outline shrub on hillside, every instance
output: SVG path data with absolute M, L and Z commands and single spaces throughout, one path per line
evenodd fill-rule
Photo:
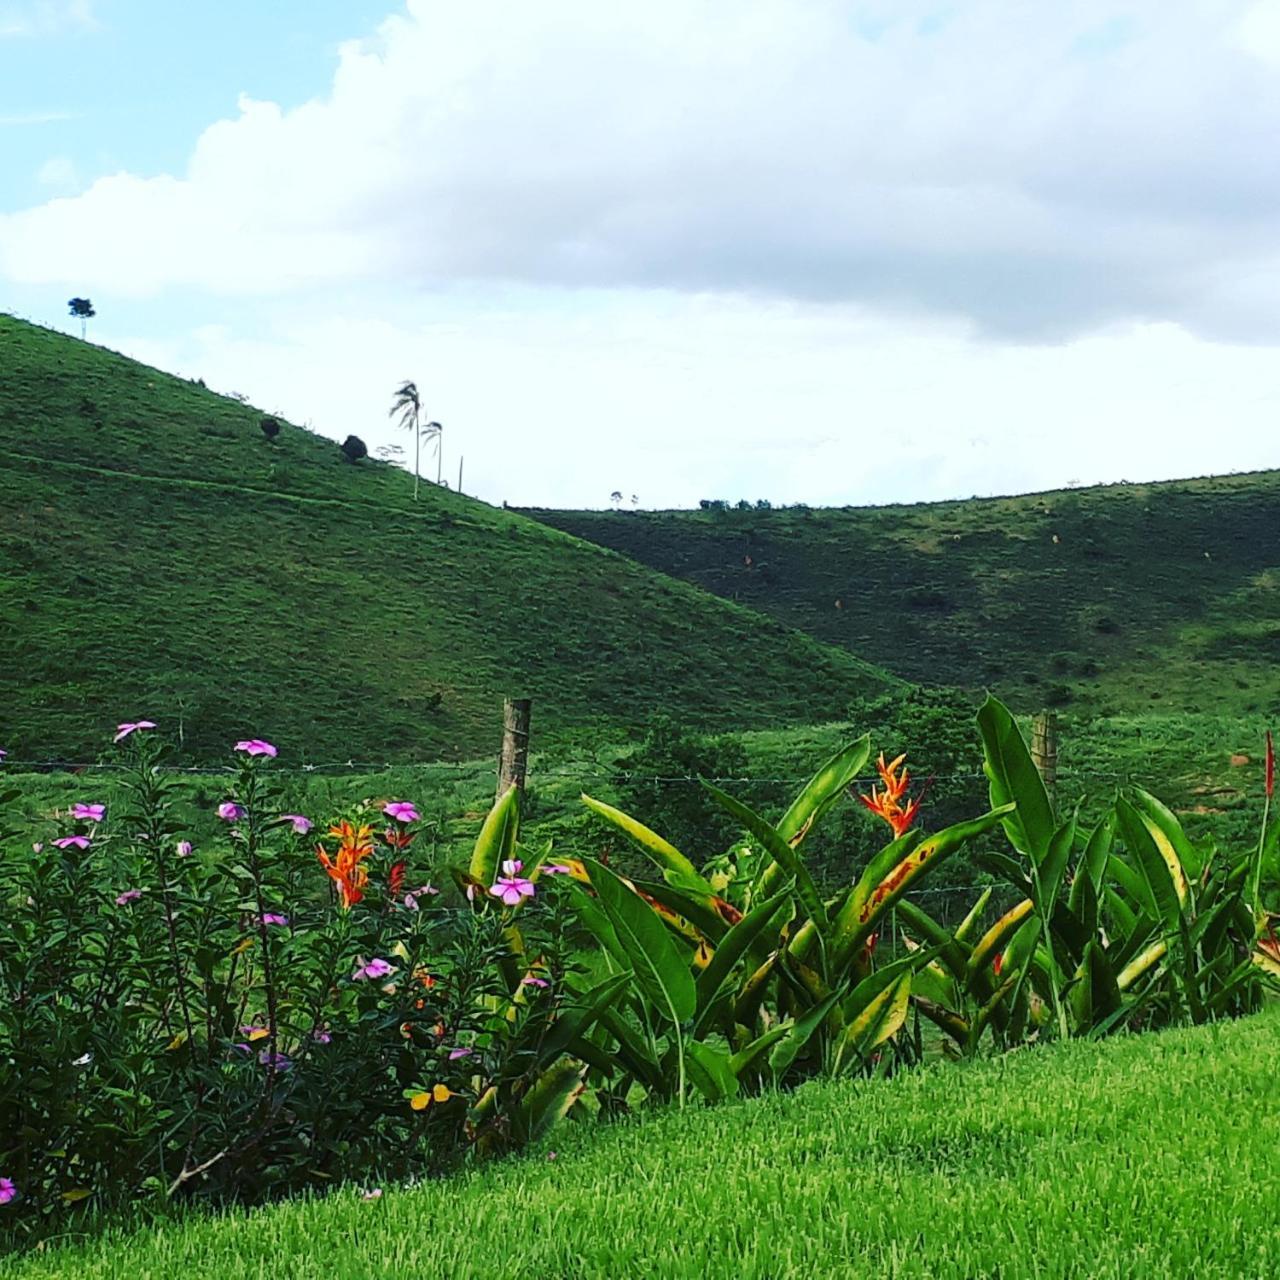
M 265 416 L 260 421 L 260 428 L 268 440 L 274 440 L 278 435 L 280 431 L 280 424 L 276 418 L 269 416 Z
M 368 452 L 367 447 L 359 437 L 352 435 L 348 435 L 340 447 L 344 455 L 350 462 L 354 463 L 366 457 Z

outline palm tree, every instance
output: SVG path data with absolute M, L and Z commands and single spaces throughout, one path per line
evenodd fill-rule
M 86 337 L 87 329 L 87 320 L 94 317 L 96 313 L 90 299 L 76 297 L 69 300 L 68 304 L 70 316 L 81 319 L 82 333 L 82 340 Z
M 413 432 L 415 444 L 414 479 L 414 500 L 418 499 L 419 483 L 420 441 L 422 433 L 419 427 L 421 405 L 418 389 L 413 381 L 406 381 L 396 390 L 389 416 L 398 417 L 399 425 L 404 429 Z
M 430 421 L 422 428 L 421 435 L 428 442 L 434 441 L 437 458 L 437 485 L 442 484 L 442 424 L 435 421 Z

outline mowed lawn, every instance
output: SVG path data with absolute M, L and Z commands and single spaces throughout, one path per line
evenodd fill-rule
M 9 1261 L 13 1277 L 465 1277 L 746 1277 L 911 1276 L 1270 1277 L 1280 1271 L 1280 1010 L 1247 1021 L 1092 1044 L 1076 1043 L 965 1066 L 944 1064 L 895 1080 L 808 1086 L 794 1093 L 599 1128 L 564 1126 L 547 1149 L 438 1184 L 386 1191 L 371 1201 L 348 1189 L 328 1199 L 174 1223 Z

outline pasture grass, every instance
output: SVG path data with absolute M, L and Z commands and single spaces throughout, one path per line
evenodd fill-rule
M 1280 1148 L 1280 1110 L 1274 1105 L 1280 1019 L 1274 1008 L 1253 1019 L 1096 1043 L 1077 1042 L 961 1065 L 942 1063 L 890 1080 L 809 1084 L 794 1092 L 707 1109 L 673 1110 L 603 1127 L 563 1125 L 536 1153 L 436 1183 L 387 1189 L 377 1201 L 346 1188 L 325 1199 L 163 1222 L 141 1230 L 114 1229 L 89 1243 L 57 1247 L 9 1264 L 14 1280 L 48 1277 L 104 1278 L 403 1276 L 582 1278 L 731 1276 L 762 1280 L 823 1276 L 960 1277 L 1265 1277 L 1280 1267 L 1280 1209 L 1275 1198 L 1275 1151 Z
M 1273 534 L 1280 517 L 1280 470 L 1151 484 L 1121 484 L 1009 497 L 859 508 L 629 512 L 529 510 L 537 518 L 782 621 L 920 683 L 991 689 L 1016 709 L 1032 711 L 1047 703 L 1095 714 L 1215 710 L 1240 714 L 1275 714 L 1280 708 L 1280 573 Z
M 643 724 L 662 706 L 705 728 L 770 726 L 830 717 L 832 696 L 892 687 L 894 680 L 845 652 L 545 525 L 428 483 L 416 504 L 407 472 L 372 459 L 350 464 L 334 442 L 283 421 L 274 441 L 262 435 L 260 410 L 85 342 L 0 315 L 0 650 L 0 743 L 13 760 L 94 762 L 118 721 L 146 716 L 179 736 L 187 760 L 216 759 L 240 736 L 267 737 L 297 762 L 457 760 L 496 752 L 503 695 L 531 696 L 540 741 L 562 733 Z

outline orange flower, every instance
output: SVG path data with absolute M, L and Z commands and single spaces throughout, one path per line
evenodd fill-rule
M 363 898 L 363 891 L 368 879 L 367 869 L 360 864 L 373 852 L 372 828 L 364 825 L 357 827 L 345 820 L 330 828 L 329 834 L 339 838 L 338 849 L 332 859 L 323 845 L 316 846 L 318 859 L 330 877 L 337 883 L 344 909 L 348 909 Z
M 906 757 L 904 752 L 887 765 L 882 752 L 878 761 L 877 767 L 883 786 L 883 791 L 873 787 L 870 796 L 860 795 L 859 800 L 868 809 L 890 825 L 896 837 L 901 837 L 913 825 L 920 805 L 919 798 L 903 803 L 910 781 L 910 773 L 903 767 Z

